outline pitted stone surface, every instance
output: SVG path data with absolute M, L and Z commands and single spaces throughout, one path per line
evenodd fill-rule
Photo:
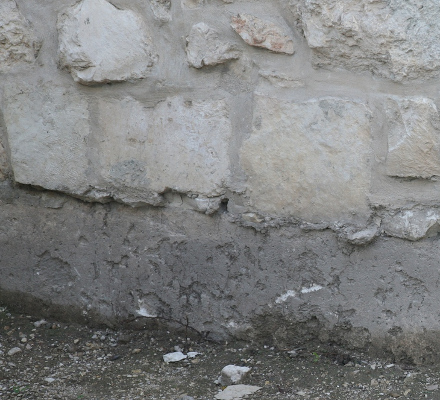
M 237 32 L 246 43 L 250 45 L 267 49 L 279 53 L 293 54 L 294 52 L 293 40 L 281 27 L 271 22 L 263 20 L 255 16 L 244 14 L 240 14 L 232 18 L 231 25 L 233 29 Z
M 11 154 L 11 161 L 15 181 L 24 184 L 28 184 L 78 195 L 85 193 L 88 188 L 87 170 L 89 162 L 87 158 L 88 149 L 89 123 L 88 103 L 83 97 L 74 91 L 52 86 L 28 86 L 23 84 L 9 87 L 6 91 L 6 104 L 4 115 Z
M 339 219 L 365 218 L 369 213 L 367 198 L 370 181 L 369 162 L 371 149 L 370 120 L 370 110 L 362 103 L 335 98 L 316 99 L 301 103 L 297 103 L 264 96 L 256 96 L 253 130 L 251 137 L 244 143 L 241 155 L 241 161 L 248 177 L 248 189 L 252 203 L 256 209 L 272 214 L 289 215 L 314 222 L 323 220 L 332 221 Z
M 19 65 L 33 63 L 40 48 L 41 44 L 34 35 L 30 25 L 20 13 L 14 0 L 2 0 L 0 3 L 0 73 L 10 72 Z
M 75 81 L 88 85 L 109 82 L 116 82 L 143 78 L 147 77 L 155 59 L 152 49 L 152 42 L 141 16 L 130 10 L 120 10 L 105 0 L 83 0 L 63 12 L 58 19 L 59 53 L 60 65 L 70 71 Z
M 100 125 L 98 136 L 100 147 L 102 174 L 108 185 L 125 191 L 125 195 L 133 195 L 150 192 L 161 193 L 171 190 L 186 193 L 194 193 L 210 196 L 218 196 L 224 191 L 223 187 L 229 177 L 228 145 L 231 134 L 231 124 L 228 118 L 228 109 L 224 100 L 189 101 L 179 97 L 174 97 L 161 102 L 153 109 L 147 109 L 140 103 L 127 97 L 124 101 L 111 101 L 103 100 L 99 101 Z
M 221 39 L 218 32 L 203 22 L 193 26 L 189 35 L 187 38 L 187 46 L 186 48 L 188 61 L 190 65 L 196 68 L 201 68 L 205 65 L 215 65 L 223 63 L 230 60 L 239 58 L 240 53 L 237 50 L 234 45 Z
M 308 44 L 313 50 L 313 62 L 316 67 L 344 68 L 355 71 L 370 71 L 380 76 L 397 81 L 420 78 L 427 79 L 438 75 L 440 68 L 440 13 L 437 1 L 401 0 L 386 1 L 356 0 L 339 1 L 331 0 L 290 0 L 292 9 L 301 21 Z
M 394 97 L 387 100 L 386 105 L 388 144 L 387 167 L 387 174 L 391 176 L 418 178 L 430 178 L 435 175 L 440 175 L 440 119 L 436 105 L 431 99 L 421 97 L 405 98 Z

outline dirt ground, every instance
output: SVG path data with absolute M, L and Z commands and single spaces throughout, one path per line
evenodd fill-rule
M 213 400 L 225 387 L 217 382 L 223 368 L 228 365 L 246 366 L 252 369 L 241 383 L 261 387 L 258 391 L 245 398 L 267 400 L 280 399 L 440 399 L 440 366 L 423 367 L 390 364 L 385 361 L 368 359 L 361 355 L 316 346 L 293 349 L 277 349 L 264 344 L 238 343 L 216 343 L 197 338 L 187 339 L 183 336 L 158 328 L 123 330 L 99 329 L 49 320 L 45 321 L 32 316 L 10 313 L 6 307 L 0 307 L 0 399 L 123 400 L 145 399 L 158 400 Z M 184 353 L 197 352 L 195 357 L 172 363 L 164 362 L 163 355 L 177 350 Z

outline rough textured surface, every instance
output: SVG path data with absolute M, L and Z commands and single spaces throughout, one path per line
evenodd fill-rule
M 248 187 L 252 204 L 257 209 L 267 213 L 291 216 L 315 222 L 322 220 L 328 221 L 355 216 L 361 219 L 369 216 L 369 210 L 367 200 L 370 178 L 368 166 L 371 149 L 370 122 L 370 112 L 364 104 L 335 98 L 323 98 L 301 103 L 290 102 L 257 95 L 252 135 L 245 143 L 242 150 L 242 163 L 248 176 Z
M 283 29 L 273 23 L 266 21 L 254 16 L 246 14 L 240 14 L 232 18 L 231 26 L 242 38 L 246 43 L 252 46 L 261 47 L 279 53 L 293 54 L 294 52 L 293 40 L 286 33 Z
M 15 190 L 4 183 L 1 188 L 0 227 L 0 282 L 11 292 L 32 292 L 34 309 L 48 314 L 54 313 L 114 324 L 133 315 L 161 316 L 188 323 L 201 332 L 211 331 L 210 338 L 224 338 L 231 334 L 246 340 L 261 338 L 282 348 L 299 346 L 306 341 L 332 341 L 350 348 L 375 351 L 385 349 L 397 359 L 418 362 L 432 361 L 437 358 L 439 322 L 424 310 L 434 310 L 439 301 L 437 268 L 440 255 L 437 247 L 428 240 L 413 242 L 390 238 L 379 240 L 365 247 L 344 247 L 332 231 L 305 231 L 297 227 L 269 230 L 266 234 L 232 224 L 227 213 L 212 217 L 176 208 L 143 208 L 141 219 L 137 209 L 115 204 L 88 204 L 59 195 L 44 196 L 39 192 Z M 8 291 L 0 291 L 0 297 L 7 297 Z M 17 243 L 25 250 L 17 252 Z
M 35 305 L 45 312 L 116 325 L 128 318 L 173 318 L 217 339 L 263 340 L 284 349 L 308 341 L 314 345 L 334 343 L 417 363 L 440 359 L 438 274 L 440 219 L 439 87 L 438 12 L 435 2 L 295 0 L 254 1 L 188 0 L 72 0 L 50 1 L 4 0 L 0 7 L 0 53 L 2 77 L 0 84 L 0 294 L 10 304 Z M 247 45 L 231 26 L 231 18 L 242 24 L 237 28 L 252 45 L 266 45 L 266 50 Z M 35 38 L 42 38 L 42 46 L 35 60 Z M 232 46 L 239 48 L 240 58 L 226 62 L 233 53 Z
M 152 52 L 152 43 L 142 18 L 131 10 L 120 10 L 105 0 L 83 0 L 70 8 L 60 15 L 58 22 L 59 48 L 60 65 L 70 71 L 75 81 L 85 84 L 93 84 L 134 79 L 145 78 L 154 62 L 154 56 Z
M 392 176 L 418 178 L 430 178 L 435 175 L 440 175 L 440 119 L 436 105 L 432 100 L 425 98 L 394 98 L 387 101 L 386 110 L 388 121 L 387 131 L 388 137 L 387 173 Z
M 189 35 L 187 38 L 187 45 L 186 50 L 189 64 L 196 68 L 200 68 L 206 65 L 215 65 L 223 63 L 229 60 L 239 58 L 239 53 L 234 45 L 228 42 L 221 40 L 217 31 L 214 30 L 204 23 L 200 23 L 193 26 Z
M 87 101 L 75 91 L 70 91 L 61 87 L 53 87 L 49 85 L 42 87 L 22 85 L 13 85 L 6 90 L 8 99 L 4 113 L 11 153 L 11 163 L 15 182 L 43 187 L 47 189 L 63 191 L 74 194 L 83 194 L 88 190 L 87 173 L 88 164 L 87 155 L 87 141 L 89 133 L 89 117 Z
M 385 233 L 397 237 L 414 241 L 424 238 L 435 237 L 440 231 L 440 214 L 438 210 L 434 209 L 427 209 L 413 208 L 411 209 L 398 211 L 387 216 L 383 221 Z
M 34 62 L 41 45 L 34 35 L 30 25 L 20 13 L 14 0 L 2 0 L 0 7 L 0 73 L 9 72 L 23 64 L 25 65 Z
M 154 15 L 155 19 L 160 21 L 163 22 L 168 22 L 172 20 L 171 7 L 171 0 L 150 0 L 150 5 Z
M 351 0 L 346 1 L 324 0 L 289 0 L 293 10 L 298 13 L 309 45 L 313 50 L 315 66 L 340 67 L 356 71 L 370 71 L 378 75 L 397 81 L 420 78 L 424 79 L 437 76 L 440 69 L 440 24 L 438 4 L 435 0 L 421 2 L 417 0 L 395 0 L 391 1 Z
M 229 165 L 227 153 L 229 139 L 231 135 L 231 127 L 228 117 L 228 110 L 224 101 L 191 101 L 177 96 L 161 102 L 153 109 L 146 109 L 139 103 L 129 98 L 119 102 L 102 100 L 99 106 L 99 128 L 97 140 L 100 144 L 102 174 L 107 184 L 128 196 L 144 190 L 159 193 L 169 191 L 210 196 L 217 196 L 223 193 L 223 187 L 229 176 Z M 126 135 L 120 134 L 127 131 Z
M 87 101 L 78 94 L 59 88 L 14 87 L 9 90 L 5 116 L 11 149 L 11 162 L 16 182 L 64 192 L 100 201 L 113 198 L 131 205 L 146 204 L 162 205 L 161 193 L 172 191 L 210 197 L 222 195 L 229 175 L 228 144 L 231 133 L 227 107 L 223 101 L 194 102 L 178 97 L 169 98 L 151 110 L 130 98 L 119 101 L 101 100 L 98 105 L 98 127 L 91 134 Z M 207 209 L 209 205 L 198 204 L 195 208 Z M 92 164 L 89 157 L 97 161 Z

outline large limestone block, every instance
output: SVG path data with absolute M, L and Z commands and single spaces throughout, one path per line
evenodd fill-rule
M 38 186 L 48 189 L 55 190 L 81 195 L 88 190 L 87 174 L 88 162 L 87 156 L 89 129 L 89 115 L 87 101 L 77 93 L 58 87 L 42 86 L 34 87 L 22 85 L 8 88 L 5 95 L 6 103 L 4 115 L 11 155 L 11 162 L 15 180 L 20 183 Z
M 201 68 L 206 65 L 215 65 L 223 63 L 230 60 L 239 58 L 239 53 L 233 44 L 230 43 L 221 39 L 218 32 L 206 24 L 202 22 L 193 26 L 187 39 L 187 45 L 186 49 L 188 61 L 190 65 L 196 68 Z
M 384 77 L 399 81 L 404 79 L 427 78 L 438 75 L 440 67 L 440 11 L 437 0 L 427 0 L 422 2 L 418 0 L 343 0 L 288 0 L 301 21 L 309 45 L 313 50 L 315 66 L 341 67 L 356 71 L 370 71 Z
M 440 174 L 440 119 L 436 105 L 432 100 L 422 97 L 402 98 L 394 97 L 386 100 L 387 129 L 388 137 L 387 174 L 391 176 L 417 178 L 415 177 L 428 178 Z
M 145 24 L 140 16 L 131 10 L 120 10 L 105 0 L 84 0 L 67 9 L 67 10 L 59 16 L 57 25 L 59 38 L 59 53 L 60 65 L 70 71 L 75 81 L 85 84 L 95 84 L 109 82 L 116 82 L 143 78 L 147 76 L 155 60 L 152 50 L 152 43 Z
M 35 37 L 33 33 L 30 25 L 20 13 L 14 0 L 2 0 L 0 3 L 0 73 L 9 72 L 19 65 L 34 62 L 41 44 Z
M 100 125 L 97 140 L 100 144 L 100 153 L 102 169 L 101 174 L 109 186 L 124 191 L 124 195 L 133 197 L 147 197 L 154 193 L 162 193 L 168 190 L 211 197 L 220 195 L 229 176 L 229 167 L 228 148 L 231 135 L 231 125 L 226 104 L 223 100 L 191 101 L 185 100 L 181 97 L 172 97 L 160 103 L 154 108 L 146 108 L 140 103 L 129 97 L 122 101 L 106 100 L 99 100 L 99 119 Z
M 281 215 L 298 217 L 312 222 L 359 219 L 363 219 L 369 215 L 367 199 L 370 183 L 370 111 L 363 103 L 335 98 L 324 98 L 298 103 L 257 95 L 255 101 L 253 130 L 249 139 L 245 141 L 241 151 L 241 162 L 248 177 L 248 190 L 252 205 L 258 210 L 274 215 Z

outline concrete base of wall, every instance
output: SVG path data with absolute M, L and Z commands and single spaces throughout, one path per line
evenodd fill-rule
M 225 208 L 210 216 L 193 211 L 170 207 L 133 208 L 115 203 L 91 204 L 53 193 L 12 187 L 4 182 L 0 191 L 0 302 L 23 310 L 96 324 L 116 325 L 137 316 L 153 320 L 157 317 L 183 322 L 215 339 L 238 338 L 248 340 L 264 340 L 280 346 L 293 346 L 309 341 L 333 342 L 345 347 L 388 356 L 394 360 L 418 363 L 432 362 L 440 358 L 439 267 L 440 251 L 436 237 L 415 242 L 381 236 L 367 246 L 355 246 L 343 241 L 331 230 L 307 230 L 293 223 L 259 232 L 252 228 L 240 226 Z

